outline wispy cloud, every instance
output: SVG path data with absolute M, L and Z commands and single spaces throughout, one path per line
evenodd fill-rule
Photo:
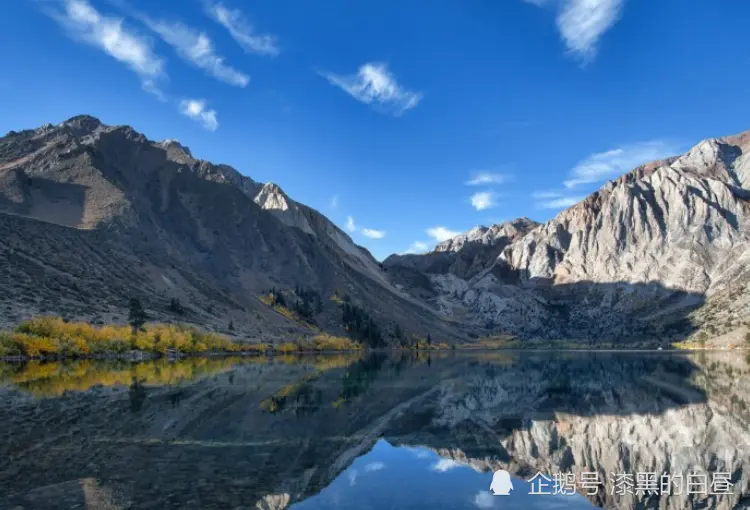
M 470 198 L 470 203 L 476 210 L 480 211 L 488 209 L 496 206 L 496 200 L 497 194 L 491 191 L 485 191 L 474 193 Z
M 418 254 L 426 252 L 429 248 L 429 246 L 426 242 L 420 241 L 415 241 L 403 252 L 400 254 Z
M 366 63 L 360 67 L 357 73 L 352 75 L 340 75 L 324 72 L 319 73 L 332 84 L 340 88 L 360 102 L 371 105 L 377 110 L 398 116 L 418 105 L 423 96 L 421 92 L 413 92 L 402 87 L 388 70 L 386 65 L 382 63 Z
M 542 209 L 560 209 L 569 207 L 576 204 L 584 199 L 586 196 L 576 195 L 569 195 L 569 194 L 557 191 L 538 191 L 531 194 L 535 202 L 535 207 Z
M 350 486 L 354 486 L 356 483 L 358 475 L 358 471 L 355 469 L 353 469 L 349 471 L 347 475 Z
M 495 507 L 495 497 L 488 491 L 478 491 L 473 500 L 475 506 L 481 509 L 489 509 Z
M 385 231 L 367 228 L 362 228 L 361 233 L 365 236 L 371 239 L 380 239 L 384 238 L 386 234 Z
M 584 65 L 595 58 L 597 50 L 596 46 L 601 36 L 615 24 L 619 18 L 624 0 L 567 0 L 557 18 L 557 25 L 561 35 L 569 51 L 578 58 Z
M 371 239 L 381 239 L 386 236 L 386 232 L 381 230 L 374 229 L 361 227 L 357 226 L 353 217 L 352 216 L 348 216 L 345 224 L 345 228 L 348 232 L 353 233 L 359 231 L 363 235 Z
M 558 198 L 564 196 L 561 192 L 555 191 L 537 191 L 532 193 L 532 198 L 537 199 L 545 199 Z
M 180 113 L 192 119 L 201 123 L 203 127 L 210 131 L 215 131 L 218 127 L 217 112 L 212 109 L 207 109 L 205 101 L 200 99 L 185 99 L 180 102 L 179 109 Z
M 640 165 L 650 161 L 664 158 L 679 153 L 679 148 L 674 144 L 663 141 L 650 141 L 627 145 L 623 147 L 614 149 L 604 152 L 592 154 L 577 164 L 570 172 L 569 179 L 564 182 L 565 188 L 572 188 L 584 184 L 600 182 L 627 172 Z
M 272 56 L 277 56 L 280 52 L 277 37 L 269 34 L 257 34 L 252 26 L 247 20 L 241 11 L 227 8 L 223 4 L 206 2 L 206 11 L 210 17 L 227 29 L 231 36 L 246 52 L 256 54 Z
M 460 232 L 450 230 L 442 226 L 435 226 L 437 227 L 428 228 L 426 231 L 427 235 L 428 235 L 437 241 L 442 242 L 457 236 L 460 235 Z
M 502 184 L 508 182 L 510 178 L 509 174 L 485 171 L 475 172 L 472 176 L 466 183 L 466 185 L 472 186 L 492 184 Z
M 172 46 L 183 59 L 201 69 L 210 75 L 224 82 L 235 86 L 246 87 L 250 80 L 248 75 L 225 64 L 223 57 L 217 54 L 212 41 L 205 33 L 196 30 L 180 22 L 172 21 L 154 21 L 142 16 L 142 20 L 167 43 Z
M 465 467 L 466 465 L 458 462 L 452 459 L 441 459 L 431 466 L 432 471 L 442 472 L 446 472 L 453 469 L 460 467 Z
M 337 195 L 333 195 L 330 200 L 329 205 L 331 209 L 338 209 L 339 203 L 339 196 Z
M 85 0 L 65 0 L 63 3 L 64 11 L 50 11 L 50 15 L 65 29 L 72 38 L 82 41 L 103 51 L 128 67 L 139 76 L 143 88 L 161 99 L 165 99 L 156 82 L 166 77 L 163 60 L 154 52 L 152 40 L 125 26 L 121 18 L 103 15 Z
M 538 207 L 546 209 L 561 209 L 570 207 L 582 201 L 586 197 L 582 196 L 569 196 L 567 197 L 562 197 L 545 200 L 537 203 Z
M 356 231 L 357 229 L 354 219 L 352 216 L 348 216 L 347 219 L 345 226 L 346 230 L 352 233 Z
M 385 463 L 381 462 L 373 462 L 366 464 L 363 468 L 365 472 L 372 472 L 379 471 L 385 468 L 386 467 Z
M 557 27 L 569 53 L 575 57 L 584 65 L 590 62 L 597 56 L 597 45 L 602 36 L 619 20 L 625 0 L 559 0 L 561 4 L 556 19 Z M 522 0 L 527 3 L 542 7 L 558 3 L 552 0 Z

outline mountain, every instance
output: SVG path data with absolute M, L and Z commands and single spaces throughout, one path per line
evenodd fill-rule
M 511 223 L 514 235 L 504 236 L 501 250 L 488 249 L 487 230 L 480 227 L 439 245 L 435 252 L 419 255 L 392 257 L 384 262 L 388 270 L 399 277 L 403 288 L 444 312 L 469 323 L 483 324 L 490 330 L 510 332 L 523 337 L 570 338 L 681 337 L 704 330 L 706 334 L 722 333 L 739 327 L 750 311 L 750 293 L 746 290 L 749 277 L 750 248 L 747 218 L 750 208 L 750 130 L 737 136 L 702 141 L 684 155 L 643 165 L 613 181 L 541 226 L 522 219 Z M 504 231 L 510 227 L 506 224 L 495 227 Z
M 276 184 L 257 182 L 226 165 L 216 165 L 193 157 L 189 149 L 173 139 L 155 143 L 128 126 L 108 126 L 86 115 L 36 129 L 9 133 L 0 140 L 0 310 L 6 325 L 36 314 L 56 314 L 96 322 L 123 321 L 128 299 L 139 297 L 153 319 L 190 322 L 225 331 L 231 322 L 237 336 L 271 341 L 315 333 L 318 327 L 336 333 L 345 334 L 337 301 L 346 296 L 369 313 L 386 333 L 394 322 L 408 332 L 453 340 L 464 334 L 424 304 L 395 287 L 373 256 L 317 211 L 289 198 Z M 313 326 L 272 309 L 258 299 L 274 288 L 294 301 L 294 289 L 305 288 L 316 294 L 321 305 Z M 177 298 L 184 309 L 177 313 L 168 306 Z
M 437 245 L 433 251 L 420 255 L 392 255 L 381 264 L 318 211 L 291 199 L 277 184 L 256 182 L 231 167 L 196 159 L 188 148 L 174 140 L 155 142 L 128 126 L 108 126 L 85 114 L 61 123 L 9 134 L 0 139 L 0 321 L 7 325 L 36 314 L 56 314 L 94 322 L 123 321 L 128 298 L 140 297 L 154 320 L 190 322 L 228 333 L 230 322 L 238 337 L 274 341 L 324 331 L 346 334 L 340 303 L 347 298 L 373 318 L 388 342 L 399 329 L 413 335 L 451 341 L 509 333 L 521 339 L 566 339 L 644 345 L 727 334 L 724 343 L 737 343 L 750 311 L 750 235 L 746 220 L 750 210 L 750 133 L 703 141 L 683 155 L 643 165 L 613 181 L 543 225 L 526 218 L 474 229 Z M 308 321 L 262 302 L 272 288 L 286 296 L 291 308 L 302 294 L 313 295 L 319 305 Z M 184 310 L 169 306 L 178 299 Z
M 440 243 L 435 247 L 434 252 L 457 252 L 461 250 L 468 244 L 479 244 L 487 246 L 496 246 L 500 244 L 506 245 L 514 241 L 523 236 L 539 224 L 527 218 L 520 218 L 513 221 L 497 224 L 490 227 L 480 226 L 475 227 L 465 233 L 454 237 Z

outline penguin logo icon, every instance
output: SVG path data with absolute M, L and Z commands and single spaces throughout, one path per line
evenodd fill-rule
M 510 495 L 510 491 L 513 490 L 513 486 L 510 475 L 506 470 L 499 470 L 494 472 L 490 488 L 490 490 L 494 496 L 506 496 Z

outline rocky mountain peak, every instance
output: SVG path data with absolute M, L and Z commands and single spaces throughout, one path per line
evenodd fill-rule
M 103 125 L 99 119 L 90 115 L 82 114 L 73 117 L 61 123 L 60 125 L 87 132 L 92 132 Z
M 268 182 L 263 187 L 254 200 L 256 204 L 257 204 L 266 210 L 274 210 L 287 211 L 290 207 L 290 199 L 279 186 L 272 182 Z
M 540 224 L 525 217 L 521 217 L 511 221 L 501 223 L 488 227 L 482 225 L 476 226 L 464 233 L 440 243 L 435 247 L 434 252 L 455 252 L 461 250 L 466 244 L 475 243 L 491 246 L 496 244 L 501 240 L 512 241 L 519 237 L 524 235 Z
M 192 154 L 189 148 L 181 143 L 176 139 L 166 139 L 156 144 L 160 147 L 166 150 L 172 149 L 183 152 L 187 156 L 192 158 Z

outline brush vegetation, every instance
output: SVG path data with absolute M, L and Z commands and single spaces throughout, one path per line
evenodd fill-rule
M 134 331 L 130 326 L 108 326 L 96 327 L 89 324 L 68 322 L 56 317 L 40 317 L 23 322 L 12 331 L 0 332 L 0 357 L 18 357 L 33 358 L 48 357 L 79 358 L 122 354 L 134 350 L 161 356 L 171 353 L 194 355 L 209 353 L 270 353 L 275 352 L 288 353 L 310 351 L 331 351 L 356 350 L 361 347 L 350 339 L 323 334 L 294 343 L 290 342 L 272 346 L 264 344 L 238 343 L 223 335 L 202 331 L 192 326 L 180 325 L 151 324 Z
M 106 354 L 118 354 L 134 350 L 163 355 L 171 351 L 186 354 L 196 354 L 210 352 L 238 352 L 258 348 L 254 345 L 233 343 L 229 338 L 219 334 L 201 331 L 193 326 L 154 324 L 135 331 L 129 326 L 110 326 L 96 327 L 86 323 L 67 322 L 57 317 L 40 317 L 23 322 L 12 331 L 0 333 L 0 356 L 22 356 L 31 358 L 44 357 L 82 357 Z

